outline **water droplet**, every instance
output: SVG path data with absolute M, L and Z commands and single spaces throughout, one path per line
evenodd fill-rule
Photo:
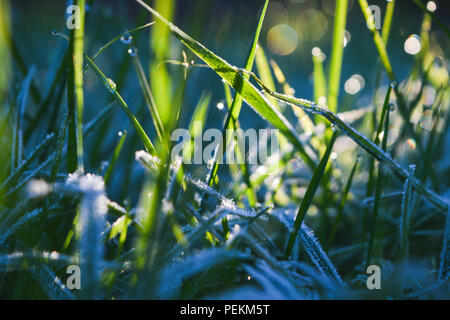
M 405 52 L 411 55 L 415 55 L 420 52 L 422 44 L 421 42 L 421 38 L 417 35 L 415 34 L 411 34 L 406 40 L 404 44 L 404 48 Z
M 394 103 L 389 103 L 389 109 L 391 112 L 395 111 L 396 107 Z
M 332 152 L 330 156 L 330 157 L 332 160 L 336 160 L 338 156 L 339 155 L 335 152 Z
M 223 110 L 225 106 L 223 102 L 219 102 L 217 105 L 217 107 L 219 110 Z
M 129 48 L 128 53 L 131 55 L 129 56 L 136 57 L 137 55 L 137 48 L 133 47 L 131 48 Z
M 339 129 L 335 126 L 337 125 L 332 124 L 331 126 L 331 130 L 334 132 L 335 132 Z
M 51 33 L 52 36 L 58 36 L 59 32 L 55 30 L 52 30 Z
M 416 142 L 415 140 L 410 138 L 410 140 L 409 138 L 406 142 L 411 149 L 414 150 L 416 149 Z
M 119 131 L 118 134 L 118 136 L 121 136 L 119 137 L 123 136 L 123 132 L 121 131 Z
M 398 82 L 394 81 L 390 83 L 391 88 L 394 89 L 397 87 L 397 83 Z
M 111 94 L 115 94 L 116 92 L 117 85 L 116 84 L 112 79 L 108 78 L 107 80 L 108 90 L 109 90 Z
M 428 11 L 433 12 L 435 12 L 437 8 L 437 6 L 435 2 L 434 1 L 430 1 L 428 2 L 426 7 Z
M 124 34 L 120 39 L 120 40 L 122 43 L 127 45 L 131 43 L 133 39 L 133 37 L 128 33 Z

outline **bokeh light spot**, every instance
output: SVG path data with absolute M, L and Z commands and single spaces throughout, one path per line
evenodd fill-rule
M 270 51 L 275 54 L 284 56 L 292 53 L 296 48 L 298 44 L 298 36 L 294 29 L 289 26 L 285 24 L 277 25 L 270 29 L 267 36 L 267 43 Z
M 415 55 L 420 52 L 421 48 L 421 40 L 419 36 L 415 34 L 413 34 L 408 37 L 404 44 L 404 48 L 405 52 L 411 55 Z

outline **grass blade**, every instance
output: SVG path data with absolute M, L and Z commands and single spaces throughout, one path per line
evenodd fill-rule
M 77 161 L 78 170 L 84 171 L 83 158 L 83 127 L 82 127 L 84 107 L 83 73 L 84 49 L 85 14 L 85 0 L 78 0 L 76 3 L 80 10 L 79 19 L 79 28 L 76 28 L 74 32 L 73 55 L 74 86 L 76 106 L 76 117 Z
M 119 156 L 125 141 L 127 135 L 126 131 L 119 133 L 120 139 L 117 145 L 110 161 L 106 172 L 104 178 L 105 185 L 107 186 L 109 182 L 112 172 L 113 172 Z
M 103 83 L 110 93 L 115 99 L 121 107 L 128 117 L 130 122 L 133 126 L 138 134 L 142 142 L 147 150 L 150 154 L 155 155 L 156 151 L 151 141 L 143 129 L 139 122 L 133 114 L 126 103 L 116 89 L 116 84 L 110 79 L 106 77 L 103 73 L 91 59 L 87 55 L 86 57 L 87 61 L 89 65 Z
M 348 0 L 337 0 L 336 3 L 335 15 L 335 19 L 333 33 L 332 54 L 331 59 L 329 80 L 328 87 L 328 97 L 327 102 L 329 107 L 332 112 L 336 112 L 338 107 L 338 101 L 339 87 L 341 74 L 343 54 L 344 45 L 343 47 L 344 36 L 347 14 Z
M 303 199 L 294 222 L 294 227 L 289 237 L 285 252 L 285 258 L 289 258 L 290 255 L 295 242 L 295 240 L 300 228 L 315 194 L 320 184 L 320 182 L 325 170 L 333 147 L 338 135 L 338 131 L 335 131 L 332 136 L 325 152 L 317 168 L 314 172 Z
M 166 19 L 158 12 L 141 0 L 135 0 L 147 10 L 151 12 L 157 19 L 167 25 L 175 36 L 185 45 L 207 64 L 222 78 L 241 95 L 244 100 L 251 106 L 265 119 L 270 122 L 273 126 L 281 131 L 297 149 L 305 162 L 311 169 L 315 169 L 315 164 L 304 150 L 301 140 L 290 123 L 274 108 L 262 93 L 258 90 L 238 72 L 239 69 L 231 65 L 223 59 L 216 55 L 201 44 L 192 38 Z

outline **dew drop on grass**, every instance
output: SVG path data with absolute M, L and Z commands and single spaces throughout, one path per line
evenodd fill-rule
M 52 36 L 57 36 L 58 35 L 58 31 L 54 30 L 52 30 L 51 33 Z
M 389 103 L 389 109 L 391 112 L 395 111 L 396 107 L 394 103 Z
M 128 52 L 130 56 L 135 57 L 137 56 L 137 48 L 133 47 L 129 49 Z
M 128 45 L 132 42 L 133 38 L 129 33 L 127 33 L 121 37 L 120 40 L 123 44 Z
M 117 87 L 115 82 L 109 78 L 107 80 L 108 86 L 108 90 L 113 94 L 117 93 L 116 92 L 116 89 Z
M 398 82 L 394 81 L 390 83 L 391 88 L 394 89 L 397 87 L 397 83 Z

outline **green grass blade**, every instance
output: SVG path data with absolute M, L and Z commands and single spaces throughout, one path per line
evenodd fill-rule
M 336 3 L 334 27 L 333 32 L 332 53 L 330 65 L 330 69 L 328 89 L 328 97 L 327 102 L 329 107 L 332 112 L 336 112 L 338 105 L 338 98 L 342 64 L 344 46 L 343 45 L 347 14 L 348 0 L 337 0 Z
M 317 168 L 314 172 L 303 199 L 294 222 L 294 227 L 289 237 L 285 252 L 285 258 L 289 258 L 296 239 L 298 233 L 302 223 L 311 204 L 314 196 L 319 186 L 331 153 L 333 147 L 338 135 L 337 130 L 333 134 L 325 152 Z
M 117 36 L 104 45 L 92 56 L 92 60 L 95 61 L 97 58 L 99 56 L 109 47 L 116 42 L 122 38 L 123 36 L 130 35 L 135 32 L 146 28 L 153 25 L 154 23 L 153 21 L 142 26 L 126 31 Z
M 413 191 L 410 179 L 405 180 L 401 209 L 400 230 L 400 260 L 403 261 L 408 258 L 409 246 L 409 237 L 411 222 L 411 214 L 412 208 L 411 208 L 413 197 Z M 413 176 L 414 174 L 415 166 L 410 166 L 410 175 Z
M 373 248 L 375 240 L 375 234 L 379 212 L 380 202 L 382 190 L 383 185 L 385 181 L 385 174 L 380 164 L 378 170 L 378 175 L 376 184 L 375 197 L 373 208 L 372 217 L 370 225 L 369 243 L 367 253 L 366 266 L 371 265 L 371 261 L 373 252 Z M 390 110 L 387 110 L 386 116 L 384 122 L 384 131 L 382 143 L 382 150 L 386 152 L 388 134 L 389 128 L 389 120 Z M 405 181 L 409 181 L 411 176 L 409 174 Z
M 247 80 L 239 73 L 239 69 L 231 65 L 223 59 L 219 57 L 171 23 L 151 7 L 141 0 L 135 0 L 147 10 L 151 12 L 156 18 L 165 24 L 170 27 L 171 32 L 184 44 L 200 58 L 206 63 L 222 78 L 241 95 L 243 99 L 259 113 L 262 117 L 268 121 L 284 135 L 288 138 L 291 143 L 295 146 L 300 153 L 303 159 L 311 169 L 315 169 L 315 164 L 306 152 L 299 137 L 292 126 L 270 103 L 262 93 L 258 90 Z
M 363 134 L 359 132 L 327 108 L 305 99 L 301 99 L 291 96 L 270 91 L 270 89 L 266 87 L 256 75 L 252 73 L 252 76 L 265 91 L 270 93 L 272 96 L 293 106 L 299 107 L 310 113 L 322 116 L 329 121 L 332 125 L 345 133 L 350 138 L 373 157 L 385 164 L 390 171 L 396 176 L 403 181 L 409 177 L 409 173 L 398 164 L 398 162 L 393 159 L 390 154 L 382 150 Z M 449 204 L 439 196 L 424 186 L 416 179 L 410 177 L 415 189 L 427 199 L 432 204 L 441 210 L 444 211 L 448 210 Z
M 74 71 L 74 82 L 76 106 L 76 128 L 77 150 L 77 166 L 79 170 L 84 171 L 83 158 L 83 127 L 82 127 L 84 107 L 83 71 L 84 51 L 84 42 L 85 20 L 85 0 L 78 0 L 77 4 L 80 9 L 79 20 L 80 28 L 76 28 L 74 32 L 73 57 Z
M 368 4 L 366 0 L 358 0 L 362 11 L 365 18 L 368 24 L 369 29 L 373 36 L 374 42 L 378 51 L 380 58 L 385 70 L 387 73 L 391 81 L 397 81 L 393 71 L 387 52 L 385 44 L 380 34 L 376 28 L 374 21 L 375 21 Z
M 150 154 L 155 155 L 156 151 L 151 141 L 147 135 L 137 119 L 131 111 L 126 103 L 116 89 L 116 84 L 110 79 L 106 77 L 103 73 L 91 59 L 86 55 L 87 62 L 91 68 L 103 83 L 110 93 L 115 99 L 128 117 L 130 122 L 133 126 L 138 134 L 142 142 L 147 150 Z
M 259 75 L 261 79 L 271 90 L 276 91 L 275 83 L 264 51 L 262 47 L 258 46 L 256 49 L 256 53 L 255 60 L 258 72 Z M 267 95 L 272 105 L 276 107 L 279 111 L 279 107 L 277 102 L 274 98 L 269 95 Z
M 235 129 L 236 125 L 236 121 L 238 120 L 242 105 L 243 101 L 238 89 L 236 94 L 229 110 L 222 133 L 222 143 L 220 143 L 219 148 L 222 148 L 222 153 L 217 152 L 215 153 L 214 162 L 212 166 L 211 173 L 208 177 L 207 183 L 211 186 L 215 180 L 218 171 L 219 163 L 222 159 L 216 159 L 220 154 L 224 155 L 229 141 L 226 140 L 226 130 Z M 251 71 L 253 67 L 254 62 L 260 34 L 269 0 L 266 0 L 259 21 L 255 34 L 252 45 L 249 52 L 245 65 L 244 69 L 247 71 Z M 249 75 L 245 75 L 247 81 L 249 79 Z M 243 85 L 237 84 L 241 87 Z
M 132 51 L 132 57 L 133 61 L 144 96 L 147 106 L 151 114 L 154 125 L 159 138 L 163 146 L 167 148 L 168 142 L 168 137 L 165 131 L 155 100 L 146 76 L 140 59 L 136 48 L 129 48 L 134 51 Z
M 169 73 L 166 65 L 159 63 L 171 58 L 170 53 L 170 32 L 168 27 L 163 23 L 156 23 L 154 27 L 152 28 L 150 42 L 151 51 L 154 57 L 153 61 L 150 65 L 150 84 L 163 123 L 166 128 L 172 114 L 171 109 L 174 86 L 173 79 Z M 169 20 L 173 18 L 175 10 L 176 0 L 157 0 L 153 2 L 158 11 Z
M 392 22 L 395 4 L 396 0 L 392 0 L 387 2 L 385 15 L 382 28 L 382 39 L 385 45 L 387 46 L 387 45 L 389 38 Z

